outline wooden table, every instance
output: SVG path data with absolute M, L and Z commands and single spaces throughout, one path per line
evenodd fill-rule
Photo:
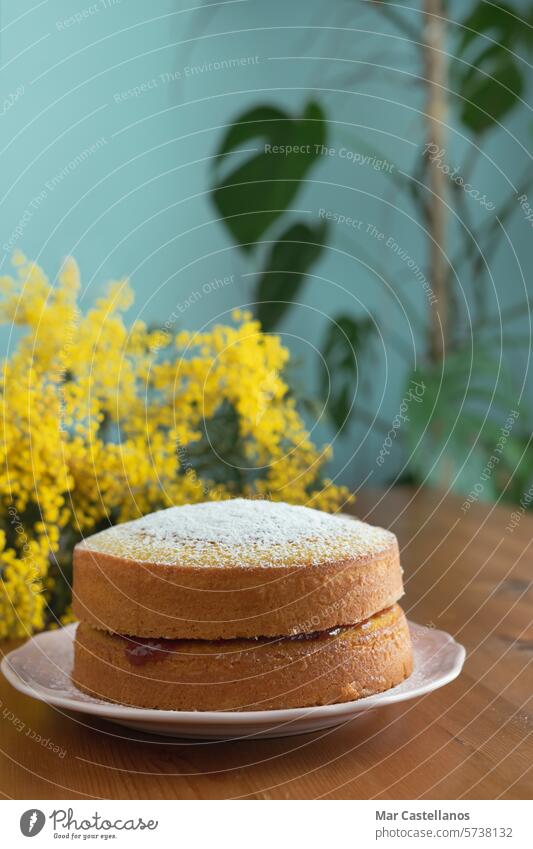
M 533 616 L 533 516 L 520 514 L 516 528 L 508 531 L 511 509 L 475 504 L 463 513 L 460 499 L 425 490 L 418 493 L 396 489 L 389 493 L 366 492 L 357 503 L 357 515 L 389 527 L 398 535 L 402 548 L 406 582 L 405 607 L 411 619 L 447 630 L 468 648 L 464 673 L 454 683 L 428 696 L 376 713 L 370 725 L 361 730 L 355 721 L 333 730 L 293 738 L 235 743 L 191 743 L 144 736 L 105 723 L 62 714 L 13 690 L 3 678 L 0 682 L 0 791 L 6 798 L 262 798 L 364 798 L 381 799 L 531 798 L 533 786 L 532 700 Z M 66 753 L 55 753 L 26 736 L 29 728 Z

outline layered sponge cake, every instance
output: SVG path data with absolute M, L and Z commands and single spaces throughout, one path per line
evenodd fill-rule
M 345 516 L 333 516 L 308 508 L 267 501 L 239 499 L 170 508 L 95 534 L 76 546 L 74 558 L 74 612 L 81 621 L 77 631 L 73 680 L 79 688 L 97 697 L 140 707 L 183 710 L 250 710 L 303 706 L 351 700 L 393 687 L 412 672 L 409 632 L 403 612 L 397 603 L 403 592 L 398 546 L 394 534 Z

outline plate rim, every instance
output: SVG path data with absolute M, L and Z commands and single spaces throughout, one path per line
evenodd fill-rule
M 442 646 L 446 645 L 454 651 L 453 661 L 447 671 L 442 674 L 437 683 L 428 682 L 405 692 L 395 692 L 396 687 L 361 699 L 325 705 L 269 710 L 245 711 L 186 711 L 153 709 L 95 701 L 79 701 L 44 688 L 34 687 L 20 676 L 9 659 L 25 650 L 30 643 L 38 643 L 55 632 L 46 631 L 33 636 L 3 657 L 0 666 L 3 675 L 17 691 L 50 705 L 79 713 L 89 714 L 117 722 L 130 720 L 140 722 L 178 723 L 191 724 L 198 726 L 217 724 L 225 726 L 263 723 L 272 724 L 304 719 L 338 718 L 417 698 L 441 688 L 456 679 L 462 671 L 467 650 L 446 631 L 421 625 L 408 620 L 410 630 L 414 628 L 437 635 L 442 639 Z M 75 630 L 77 623 L 73 623 L 61 629 L 65 637 Z

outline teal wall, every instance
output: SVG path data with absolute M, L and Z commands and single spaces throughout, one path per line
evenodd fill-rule
M 340 153 L 343 148 L 362 154 L 376 149 L 396 171 L 411 171 L 424 145 L 419 121 L 425 95 L 414 77 L 413 48 L 371 10 L 348 0 L 293 2 L 246 0 L 230 3 L 173 2 L 169 0 L 106 2 L 5 0 L 1 4 L 2 113 L 1 118 L 1 220 L 0 273 L 8 271 L 10 249 L 18 247 L 54 275 L 63 256 L 72 253 L 82 268 L 86 306 L 99 294 L 108 278 L 129 276 L 137 297 L 129 316 L 160 323 L 208 280 L 234 275 L 234 281 L 183 309 L 182 326 L 193 329 L 250 300 L 257 265 L 234 247 L 208 196 L 209 173 L 222 128 L 248 106 L 267 101 L 298 111 L 309 97 L 321 100 L 331 121 L 329 141 L 336 154 L 321 159 L 294 205 L 294 215 L 315 223 L 321 207 L 362 221 L 360 232 L 344 224 L 333 225 L 330 245 L 306 285 L 303 306 L 291 312 L 281 330 L 300 365 L 296 375 L 308 392 L 317 381 L 316 348 L 332 316 L 345 311 L 374 314 L 383 337 L 376 359 L 366 365 L 373 387 L 369 410 L 390 421 L 399 405 L 406 370 L 421 349 L 421 321 L 428 306 L 424 292 L 404 263 L 366 229 L 372 224 L 396 240 L 420 266 L 425 262 L 425 239 L 408 200 L 398 193 L 388 170 L 352 163 Z M 497 204 L 527 166 L 531 119 L 528 106 L 516 111 L 511 123 L 490 137 L 474 173 L 474 182 Z M 487 311 L 519 301 L 530 282 L 531 228 L 517 208 L 491 264 L 492 282 L 487 282 Z M 382 436 L 358 424 L 336 444 L 335 469 L 350 483 L 385 474 L 374 466 Z M 447 159 L 455 165 L 469 148 L 469 140 L 458 131 L 451 112 Z M 467 211 L 475 225 L 490 214 L 472 200 Z M 210 68 L 205 65 L 238 58 L 247 60 L 238 67 Z M 471 298 L 472 280 L 458 280 L 459 297 Z M 527 364 L 506 350 L 515 370 L 523 374 Z M 327 424 L 319 423 L 317 439 L 332 436 Z M 457 239 L 457 226 L 450 226 L 450 248 Z M 377 268 L 385 267 L 389 279 L 381 280 Z

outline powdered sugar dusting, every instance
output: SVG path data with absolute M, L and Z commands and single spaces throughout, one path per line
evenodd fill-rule
M 390 547 L 395 539 L 392 533 L 346 516 L 329 514 L 305 507 L 254 499 L 235 499 L 169 508 L 106 530 L 87 538 L 80 546 L 92 551 L 106 553 L 139 562 L 197 567 L 208 566 L 258 566 L 315 564 L 347 558 L 377 555 Z

